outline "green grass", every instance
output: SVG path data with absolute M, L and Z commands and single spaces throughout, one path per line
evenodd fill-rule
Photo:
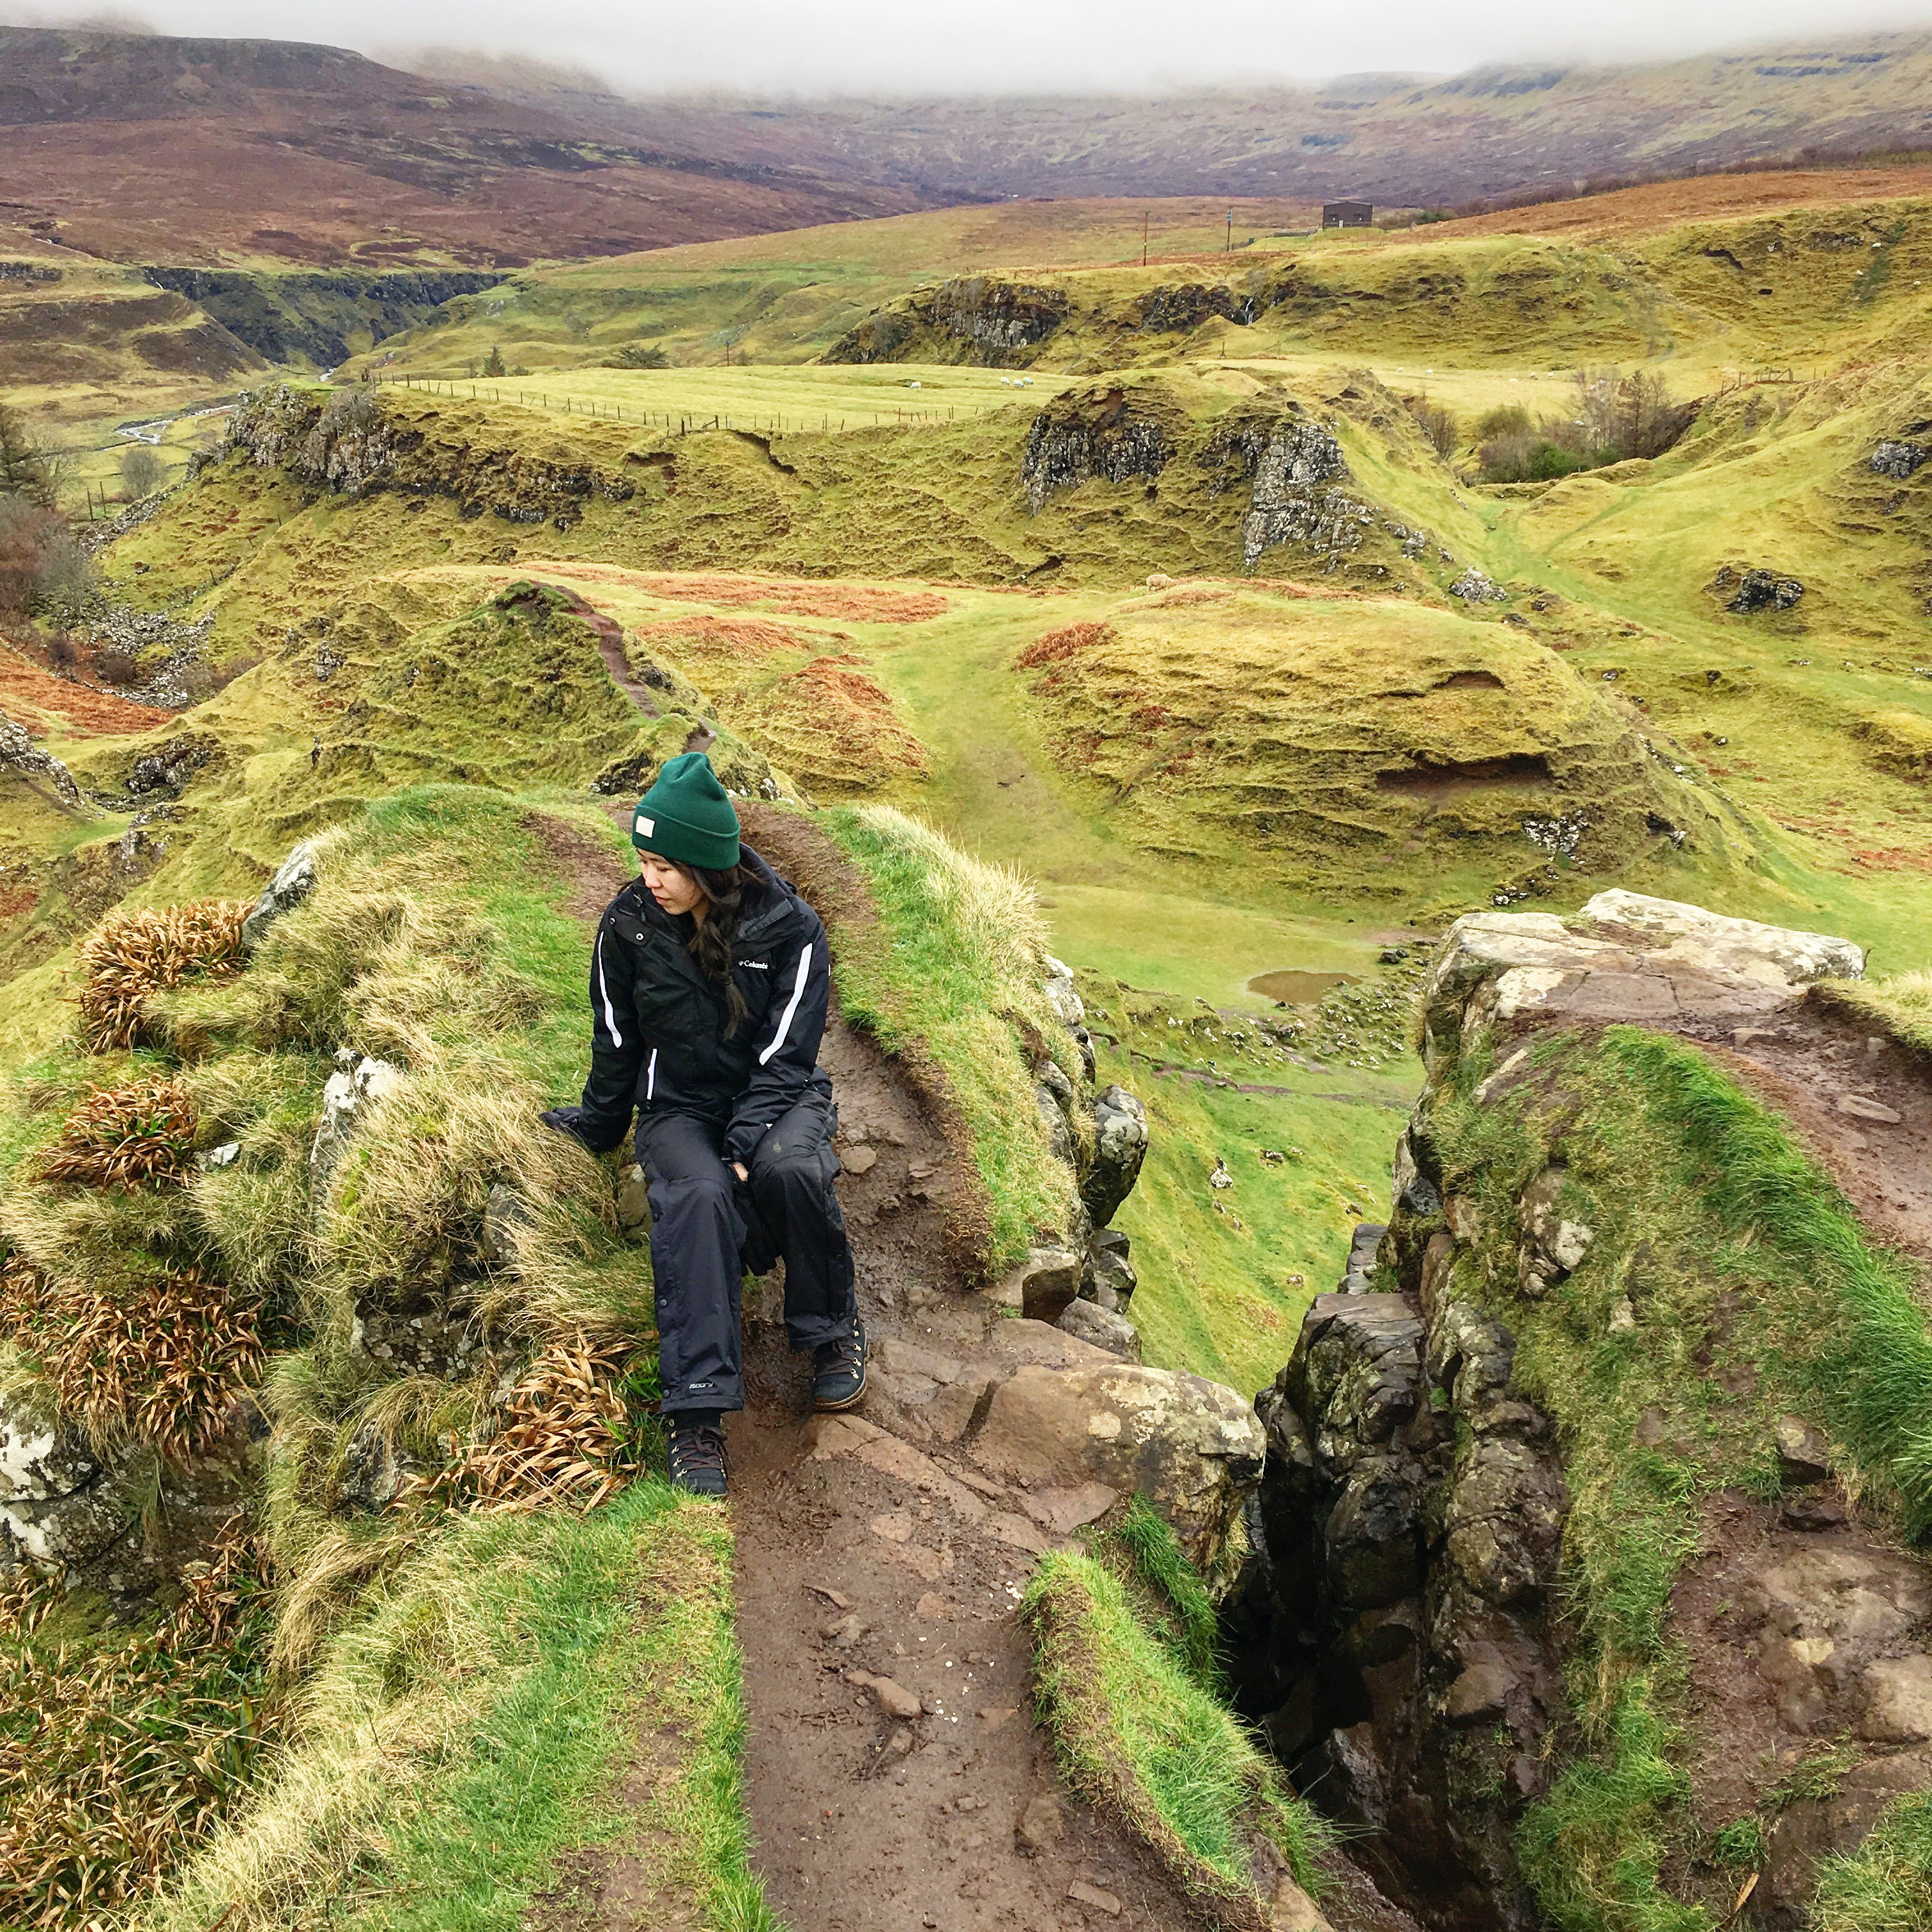
M 1920 1792 L 1894 1801 L 1856 1852 L 1827 1861 L 1822 1868 L 1810 1919 L 1815 1932 L 1916 1932 L 1932 1921 L 1932 1793 Z
M 1129 1586 L 1096 1556 L 1052 1552 L 1040 1559 L 1022 1606 L 1036 1637 L 1038 1702 L 1064 1773 L 1078 1792 L 1118 1814 L 1211 1912 L 1215 1900 L 1254 1900 L 1250 1862 L 1253 1834 L 1264 1834 L 1278 1844 L 1299 1883 L 1312 1894 L 1321 1888 L 1317 1860 L 1332 1840 L 1326 1826 L 1300 1800 L 1284 1794 L 1270 1761 L 1245 1728 L 1138 1610 Z
M 820 823 L 863 876 L 878 911 L 878 929 L 869 933 L 848 924 L 834 939 L 840 988 L 846 1012 L 870 1028 L 890 1052 L 931 1058 L 967 1136 L 988 1214 L 980 1265 L 995 1276 L 1011 1266 L 1036 1240 L 1067 1232 L 1072 1202 L 1066 1170 L 1053 1157 L 1034 1102 L 1034 1082 L 1013 1024 L 1023 1021 L 1076 1080 L 1082 1076 L 1072 1040 L 1045 1003 L 1044 935 L 1030 887 L 1018 875 L 970 860 L 924 826 L 885 807 L 842 808 L 825 814 Z
M 729 1531 L 718 1513 L 646 1482 L 592 1515 L 456 1519 L 376 1592 L 363 1616 L 333 1639 L 308 1689 L 285 1760 L 246 1812 L 207 1846 L 176 1887 L 136 1920 L 146 1932 L 276 1924 L 329 1904 L 331 1921 L 380 1932 L 481 1932 L 522 1925 L 535 1896 L 574 1882 L 562 1859 L 598 1847 L 642 1867 L 667 1916 L 688 1906 L 718 1932 L 765 1932 L 775 1926 L 752 1874 L 740 1778 L 745 1724 L 730 1612 Z

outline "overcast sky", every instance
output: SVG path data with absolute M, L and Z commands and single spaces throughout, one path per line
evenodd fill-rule
M 1351 0 L 1324 6 L 1265 0 L 1221 0 L 1204 8 L 1180 0 L 981 0 L 972 8 L 898 0 L 591 0 L 538 6 L 512 0 L 128 0 L 128 8 L 164 32 L 320 40 L 391 56 L 401 46 L 458 45 L 586 67 L 632 93 L 708 87 L 776 92 L 1036 92 L 1059 88 L 1143 89 L 1215 81 L 1240 83 L 1372 70 L 1448 73 L 1490 61 L 1639 59 L 1878 28 L 1932 28 L 1932 0 L 1627 0 L 1590 8 L 1535 0 Z M 0 18 L 24 16 L 28 7 L 0 2 Z

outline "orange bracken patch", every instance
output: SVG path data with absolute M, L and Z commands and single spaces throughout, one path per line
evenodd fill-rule
M 145 706 L 56 676 L 10 647 L 0 644 L 0 707 L 18 718 L 24 711 L 58 718 L 77 735 L 123 735 L 154 730 L 174 714 L 165 710 Z
M 707 656 L 762 656 L 786 650 L 808 652 L 820 648 L 824 639 L 805 636 L 783 626 L 757 618 L 726 618 L 701 613 L 640 625 L 632 633 L 640 641 L 662 638 L 674 649 L 682 646 Z
M 923 742 L 901 722 L 885 689 L 856 668 L 865 660 L 850 654 L 820 658 L 741 698 L 721 700 L 721 707 L 731 725 L 810 790 L 840 795 L 864 794 L 886 788 L 902 778 L 922 778 L 929 775 L 930 758 Z
M 1016 668 L 1034 669 L 1052 662 L 1070 658 L 1081 651 L 1113 641 L 1117 634 L 1112 626 L 1103 622 L 1080 622 L 1049 632 L 1022 651 L 1015 659 Z

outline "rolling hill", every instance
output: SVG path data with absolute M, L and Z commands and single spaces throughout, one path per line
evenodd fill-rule
M 0 28 L 0 243 L 28 236 L 114 260 L 182 264 L 276 262 L 378 268 L 455 262 L 481 268 L 519 266 L 534 258 L 594 255 L 894 211 L 917 202 L 904 190 L 826 182 L 781 163 L 724 161 L 723 151 L 639 144 L 611 130 L 502 100 L 475 87 L 438 86 L 337 48 L 267 40 L 190 40 L 101 31 Z

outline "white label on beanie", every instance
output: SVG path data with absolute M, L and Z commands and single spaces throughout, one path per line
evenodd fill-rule
M 643 836 L 648 838 L 654 836 L 654 820 L 640 814 L 636 819 L 636 829 Z

